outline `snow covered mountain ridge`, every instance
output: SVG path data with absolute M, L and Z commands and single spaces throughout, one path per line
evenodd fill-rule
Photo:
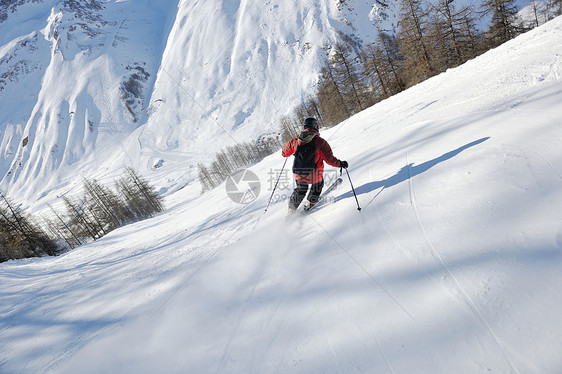
M 236 141 L 252 141 L 261 135 L 278 131 L 276 120 L 313 93 L 326 48 L 345 34 L 364 42 L 374 39 L 378 26 L 389 31 L 397 27 L 398 2 L 315 0 L 277 2 L 252 0 L 195 2 L 189 1 L 19 0 L 0 3 L 0 178 L 0 188 L 27 207 L 41 206 L 80 186 L 83 177 L 112 181 L 127 166 L 140 170 L 164 193 L 175 191 L 196 178 L 195 163 L 210 160 L 216 151 Z
M 333 43 L 341 32 L 374 33 L 374 28 L 357 29 L 363 22 L 351 22 L 350 14 L 369 22 L 369 5 L 362 5 L 356 10 L 333 1 L 266 2 L 254 1 L 223 2 L 129 1 L 20 0 L 0 3 L 0 187 L 10 195 L 30 204 L 53 189 L 59 194 L 67 192 L 80 183 L 80 177 L 112 178 L 126 165 L 148 172 L 156 165 L 165 169 L 151 176 L 164 188 L 184 185 L 195 177 L 193 165 L 235 139 L 252 140 L 264 133 L 278 131 L 272 124 L 313 88 L 325 45 Z

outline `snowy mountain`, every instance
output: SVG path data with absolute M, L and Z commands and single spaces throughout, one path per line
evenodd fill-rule
M 214 1 L 199 2 L 153 1 L 21 1 L 0 3 L 0 186 L 10 195 L 31 205 L 42 196 L 64 194 L 81 183 L 81 177 L 93 177 L 110 180 L 126 166 L 132 166 L 148 173 L 155 164 L 163 168 L 150 176 L 164 189 L 176 189 L 195 178 L 193 164 L 208 159 L 224 145 L 238 140 L 251 141 L 264 133 L 277 132 L 275 121 L 312 92 L 324 54 L 323 48 L 337 40 L 340 33 L 353 33 L 359 37 L 370 37 L 375 31 L 367 11 L 351 13 L 353 8 L 331 1 L 299 1 L 281 3 L 253 1 L 232 2 Z
M 277 153 L 248 169 L 259 177 L 261 192 L 256 200 L 244 206 L 233 202 L 222 187 L 201 195 L 195 183 L 166 196 L 167 211 L 152 219 L 120 228 L 97 241 L 57 257 L 11 261 L 0 265 L 0 372 L 81 373 L 123 372 L 268 373 L 561 373 L 562 321 L 559 317 L 562 256 L 562 226 L 561 222 L 562 146 L 562 16 L 476 58 L 367 109 L 323 134 L 339 158 L 349 160 L 349 170 L 362 211 L 358 213 L 349 179 L 331 195 L 338 200 L 285 224 L 286 202 L 281 199 L 292 191 L 291 175 L 281 174 L 278 199 L 263 213 L 284 159 Z M 238 47 L 218 56 L 217 70 L 197 74 L 171 56 L 178 52 L 167 43 L 155 84 L 153 99 L 146 124 L 132 131 L 140 141 L 122 142 L 128 153 L 150 159 L 149 150 L 170 154 L 188 139 L 191 128 L 156 131 L 156 123 L 170 118 L 166 106 L 190 96 L 207 105 L 209 98 L 172 74 L 205 80 L 213 74 L 231 77 L 208 92 L 222 92 L 238 75 L 241 86 L 248 74 L 269 70 L 267 65 L 244 71 L 242 61 L 263 61 L 255 54 L 240 55 Z M 168 40 L 196 38 L 190 5 L 183 3 Z M 242 114 L 226 127 L 234 126 L 233 137 L 252 134 Z M 198 132 L 198 147 L 205 137 L 220 136 L 221 129 L 212 124 Z M 266 52 L 287 57 L 301 48 L 284 49 L 271 42 Z M 187 60 L 204 65 L 214 53 L 197 58 L 184 43 Z M 208 115 L 224 125 L 222 107 L 235 104 L 225 101 Z M 232 34 L 217 33 L 216 52 L 222 52 Z M 200 30 L 222 30 L 235 22 L 225 19 Z M 238 28 L 259 28 L 261 24 L 249 21 Z M 186 89 L 173 91 L 172 76 Z M 328 175 L 336 176 L 339 170 L 327 169 Z M 173 130 L 178 139 L 165 137 Z M 306 51 L 299 61 L 308 63 Z M 249 41 L 232 39 L 235 45 Z
M 67 193 L 70 184 L 79 182 L 80 177 L 99 173 L 116 150 L 115 143 L 125 138 L 141 123 L 147 120 L 146 110 L 167 35 L 172 24 L 176 3 L 168 2 L 156 5 L 152 2 L 110 2 L 94 0 L 88 2 L 74 1 L 37 1 L 3 2 L 0 9 L 1 29 L 8 31 L 1 33 L 0 70 L 0 134 L 2 138 L 0 163 L 1 187 L 9 193 L 16 191 L 20 200 L 27 198 L 33 201 L 53 188 L 62 186 Z
M 58 196 L 70 193 L 81 185 L 82 177 L 96 178 L 109 183 L 127 166 L 134 167 L 156 184 L 161 193 L 171 193 L 196 179 L 196 163 L 209 161 L 217 151 L 236 142 L 253 141 L 261 135 L 278 132 L 277 120 L 313 93 L 326 48 L 344 36 L 363 44 L 373 40 L 378 28 L 389 31 L 397 30 L 399 2 L 322 0 L 288 1 L 196 1 L 20 0 L 0 2 L 0 188 L 31 211 L 39 211 Z

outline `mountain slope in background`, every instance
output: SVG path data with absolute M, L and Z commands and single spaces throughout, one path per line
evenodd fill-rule
M 111 179 L 126 165 L 148 171 L 156 163 L 163 167 L 160 174 L 166 189 L 170 179 L 181 178 L 181 186 L 194 178 L 194 163 L 208 158 L 224 144 L 254 140 L 260 134 L 278 131 L 273 123 L 312 91 L 324 52 L 322 48 L 333 43 L 341 32 L 354 31 L 342 21 L 343 13 L 333 1 L 303 1 L 282 3 L 251 1 L 164 2 L 156 4 L 149 1 L 20 1 L 0 4 L 0 27 L 7 31 L 1 35 L 0 66 L 0 166 L 1 186 L 11 195 L 30 204 L 53 188 L 57 194 L 65 193 L 81 182 L 79 176 Z M 367 13 L 357 17 L 368 20 Z
M 140 373 L 271 373 L 561 373 L 562 326 L 561 307 L 562 225 L 560 219 L 562 172 L 562 16 L 479 57 L 375 105 L 321 135 L 329 141 L 337 157 L 347 159 L 362 211 L 358 213 L 351 187 L 346 181 L 333 195 L 337 200 L 290 224 L 285 224 L 286 201 L 276 201 L 263 213 L 283 160 L 277 153 L 250 168 L 260 179 L 262 192 L 256 201 L 242 206 L 231 201 L 222 187 L 200 196 L 198 186 L 192 184 L 166 197 L 168 210 L 155 218 L 117 229 L 101 239 L 57 257 L 30 259 L 0 263 L 0 372 L 93 373 L 122 371 Z M 282 178 L 277 192 L 284 197 L 293 190 L 290 172 Z M 327 175 L 334 177 L 339 171 L 327 167 Z
M 10 32 L 2 33 L 0 63 L 3 72 L 0 84 L 0 100 L 2 146 L 0 159 L 1 185 L 9 193 L 16 191 L 19 199 L 29 198 L 33 201 L 53 187 L 69 188 L 68 184 L 96 172 L 115 150 L 115 139 L 124 138 L 141 123 L 147 120 L 146 108 L 155 78 L 177 3 L 165 2 L 157 6 L 152 2 L 110 2 L 94 0 L 89 2 L 69 1 L 36 1 L 3 6 L 5 13 L 10 10 L 0 26 Z
M 84 176 L 110 182 L 128 165 L 140 170 L 164 193 L 171 193 L 196 178 L 195 164 L 211 160 L 215 151 L 235 142 L 254 141 L 259 135 L 278 132 L 276 120 L 313 93 L 326 48 L 345 36 L 363 44 L 372 41 L 379 27 L 390 32 L 397 28 L 399 2 L 313 0 L 280 2 L 251 0 L 225 1 L 128 1 L 20 0 L 0 3 L 0 188 L 35 212 L 57 197 L 77 188 Z

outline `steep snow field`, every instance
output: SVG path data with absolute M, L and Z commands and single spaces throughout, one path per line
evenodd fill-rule
M 290 223 L 285 222 L 286 202 L 274 202 L 264 215 L 272 184 L 284 161 L 279 153 L 250 168 L 261 180 L 260 198 L 247 205 L 235 204 L 221 187 L 199 197 L 199 186 L 189 185 L 166 198 L 167 211 L 153 219 L 124 227 L 97 241 L 58 257 L 0 263 L 0 373 L 54 372 L 59 373 L 153 372 L 186 373 L 558 373 L 562 371 L 561 269 L 562 263 L 562 152 L 562 17 L 558 18 L 466 64 L 431 79 L 358 114 L 337 127 L 323 132 L 338 158 L 349 160 L 351 176 L 363 211 L 358 213 L 346 174 L 344 184 L 332 194 L 338 200 Z M 290 194 L 291 177 L 281 178 L 279 194 Z
M 170 193 L 197 179 L 196 163 L 209 161 L 218 150 L 237 141 L 254 142 L 259 135 L 278 132 L 277 120 L 312 95 L 326 49 L 344 34 L 364 43 L 373 40 L 377 25 L 396 24 L 396 8 L 387 11 L 389 20 L 382 23 L 377 15 L 369 12 L 375 1 L 348 3 L 343 7 L 333 0 L 265 1 L 260 0 L 154 1 L 91 0 L 87 2 L 52 0 L 0 2 L 0 188 L 32 211 L 40 210 L 60 195 L 79 188 L 82 176 L 111 182 L 128 165 L 144 173 L 163 192 Z
M 320 69 L 325 60 L 328 48 L 345 35 L 363 44 L 373 40 L 377 31 L 375 24 L 387 25 L 395 21 L 397 7 L 393 7 L 388 21 L 382 22 L 378 16 L 369 13 L 375 1 L 348 2 L 345 7 L 332 0 L 285 1 L 281 2 L 252 0 L 224 1 L 213 0 L 203 2 L 181 1 L 178 6 L 175 22 L 168 39 L 148 109 L 149 119 L 123 142 L 123 152 L 116 154 L 116 164 L 131 164 L 139 170 L 149 170 L 155 165 L 163 165 L 148 174 L 167 193 L 172 192 L 197 178 L 197 162 L 208 162 L 226 145 L 232 145 L 238 142 L 254 142 L 262 135 L 278 133 L 278 120 L 314 94 Z
M 54 197 L 75 189 L 82 177 L 99 177 L 122 169 L 123 165 L 116 165 L 110 154 L 123 152 L 122 142 L 134 129 L 147 120 L 146 108 L 168 35 L 173 23 L 177 2 L 167 1 L 157 5 L 149 1 L 105 1 L 93 0 L 88 2 L 47 0 L 42 2 L 23 0 L 16 3 L 4 2 L 0 7 L 8 10 L 6 20 L 0 24 L 0 189 L 28 208 L 49 194 L 52 202 Z
M 397 30 L 399 0 L 377 1 L 294 0 L 290 1 L 234 0 L 179 1 L 117 0 L 66 1 L 58 0 L 20 0 L 16 2 L 0 2 L 0 189 L 31 211 L 42 211 L 60 195 L 76 192 L 83 178 L 96 178 L 106 184 L 122 173 L 125 166 L 133 167 L 149 178 L 162 193 L 170 194 L 197 179 L 197 162 L 209 162 L 217 151 L 236 142 L 252 142 L 262 135 L 278 132 L 278 119 L 314 93 L 319 72 L 329 47 L 344 37 L 365 45 L 374 40 L 378 29 Z M 467 5 L 480 6 L 481 0 L 457 0 L 456 6 Z M 481 29 L 487 27 L 488 16 L 479 20 Z M 518 0 L 520 7 L 530 4 L 528 0 Z

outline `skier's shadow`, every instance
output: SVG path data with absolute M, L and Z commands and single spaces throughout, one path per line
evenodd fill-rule
M 384 180 L 369 182 L 355 189 L 357 195 L 367 194 L 378 189 L 381 189 L 371 200 L 366 206 L 370 205 L 375 198 L 385 189 L 394 186 L 428 170 L 432 167 L 440 163 L 448 160 L 457 155 L 461 152 L 469 148 L 479 144 L 489 139 L 489 137 L 486 137 L 467 144 L 452 151 L 446 153 L 434 159 L 425 162 L 419 165 L 415 165 L 411 163 L 403 167 L 394 175 Z M 337 200 L 353 197 L 353 192 L 349 191 L 337 197 Z

